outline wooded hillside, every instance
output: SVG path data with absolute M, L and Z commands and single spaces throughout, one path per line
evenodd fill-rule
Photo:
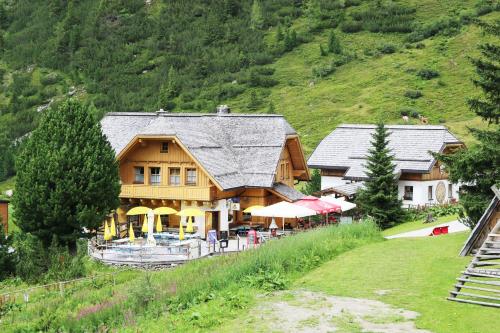
M 461 134 L 465 134 L 464 125 L 475 119 L 465 104 L 466 97 L 477 93 L 470 80 L 474 73 L 467 57 L 475 54 L 477 44 L 485 38 L 472 23 L 477 18 L 488 20 L 498 19 L 498 2 L 488 0 L 456 1 L 422 0 L 377 1 L 347 0 L 217 0 L 211 1 L 135 0 L 83 1 L 61 0 L 0 0 L 0 145 L 1 150 L 36 126 L 38 116 L 45 108 L 55 105 L 67 96 L 75 96 L 95 106 L 96 117 L 111 111 L 154 111 L 161 108 L 179 112 L 212 112 L 217 104 L 229 104 L 235 112 L 283 112 L 302 136 L 308 152 L 340 122 L 373 122 L 381 117 L 390 122 L 400 121 L 402 113 L 411 117 L 423 114 L 433 123 L 445 123 Z M 0 179 L 12 174 L 11 160 L 0 158 Z

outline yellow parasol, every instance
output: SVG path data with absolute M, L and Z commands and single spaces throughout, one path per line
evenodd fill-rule
M 159 207 L 155 209 L 154 208 L 153 213 L 156 215 L 166 215 L 175 214 L 178 212 L 174 209 L 169 207 Z
M 184 209 L 177 213 L 176 214 L 176 215 L 181 216 L 203 216 L 204 214 L 204 212 L 196 208 L 186 208 L 188 209 Z
M 105 221 L 104 239 L 105 240 L 107 241 L 112 239 L 112 236 L 109 229 L 107 221 Z
M 112 216 L 111 221 L 110 232 L 112 237 L 116 236 L 116 228 L 115 223 L 114 216 Z
M 179 239 L 180 241 L 184 240 L 184 231 L 182 225 L 182 223 L 180 223 L 179 226 Z
M 125 214 L 129 216 L 132 215 L 138 215 L 147 214 L 151 209 L 147 207 L 142 206 L 138 206 L 131 209 Z
M 162 227 L 161 218 L 159 214 L 157 220 L 156 229 L 157 233 L 161 233 L 162 231 Z
M 186 228 L 186 232 L 191 233 L 193 233 L 194 232 L 192 220 L 192 216 L 189 216 L 188 219 L 187 227 Z
M 132 223 L 130 223 L 129 234 L 129 240 L 130 242 L 134 242 L 135 240 L 135 236 L 134 231 L 132 225 Z
M 264 208 L 264 206 L 259 205 L 256 205 L 248 207 L 244 210 L 242 211 L 245 213 L 251 213 L 256 210 Z
M 147 233 L 148 231 L 147 215 L 144 215 L 143 225 L 142 226 L 141 230 L 143 233 Z

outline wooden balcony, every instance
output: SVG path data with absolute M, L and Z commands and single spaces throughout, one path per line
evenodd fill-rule
M 211 187 L 185 186 L 174 186 L 133 184 L 135 185 L 122 185 L 120 196 L 122 198 L 134 198 L 174 200 L 185 200 L 208 201 L 212 201 L 214 192 Z

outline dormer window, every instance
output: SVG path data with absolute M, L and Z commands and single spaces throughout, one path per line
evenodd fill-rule
M 168 142 L 162 142 L 161 144 L 161 148 L 160 153 L 168 153 L 168 150 L 169 146 Z

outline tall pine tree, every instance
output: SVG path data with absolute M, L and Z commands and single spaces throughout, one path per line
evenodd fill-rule
M 380 228 L 385 229 L 404 219 L 404 213 L 401 200 L 398 197 L 398 190 L 397 179 L 395 175 L 395 166 L 393 163 L 393 158 L 388 147 L 388 138 L 389 134 L 384 126 L 381 122 L 377 127 L 373 135 L 372 147 L 369 151 L 369 155 L 365 166 L 368 179 L 365 182 L 365 188 L 359 191 L 357 195 L 356 202 L 362 213 L 373 217 Z
M 437 154 L 436 157 L 443 162 L 449 174 L 450 180 L 456 183 L 460 183 L 460 200 L 463 210 L 460 214 L 460 221 L 473 228 L 482 215 L 492 195 L 491 186 L 500 184 L 500 128 L 499 124 L 500 110 L 500 46 L 498 42 L 500 35 L 500 21 L 491 24 L 480 23 L 484 30 L 496 38 L 496 43 L 487 43 L 480 46 L 481 57 L 472 61 L 476 68 L 477 77 L 473 80 L 474 84 L 482 90 L 483 94 L 481 98 L 473 98 L 468 101 L 469 107 L 489 125 L 488 129 L 484 130 L 469 128 L 472 135 L 477 139 L 477 143 L 466 150 L 462 150 L 450 155 Z
M 64 245 L 68 245 L 72 252 L 76 251 L 76 239 L 88 236 L 83 229 L 93 230 L 100 226 L 105 216 L 119 205 L 118 197 L 120 189 L 118 167 L 114 152 L 102 132 L 100 125 L 94 118 L 88 108 L 76 101 L 71 100 L 63 103 L 58 109 L 49 109 L 44 112 L 39 126 L 27 140 L 17 159 L 17 172 L 16 189 L 13 200 L 17 224 L 25 232 L 31 233 L 41 240 L 47 248 L 55 235 Z

